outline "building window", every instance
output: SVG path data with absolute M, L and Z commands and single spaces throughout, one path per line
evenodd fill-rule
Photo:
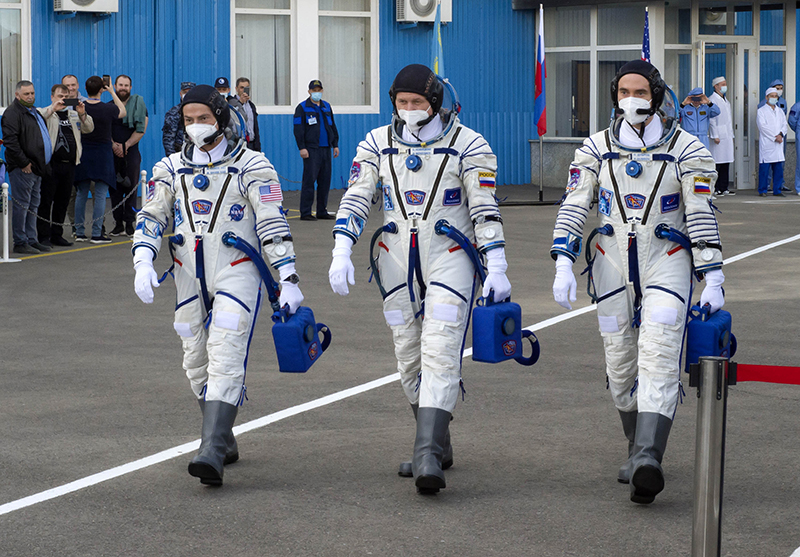
M 312 79 L 321 79 L 325 90 L 324 98 L 336 107 L 338 112 L 379 112 L 379 106 L 376 89 L 378 84 L 378 0 L 233 0 L 232 5 L 233 46 L 232 51 L 232 82 L 239 77 L 250 78 L 253 99 L 261 113 L 291 113 L 295 104 L 306 98 L 307 83 Z
M 326 98 L 331 104 L 353 106 L 366 106 L 371 104 L 371 14 L 369 0 L 320 0 L 319 37 L 319 76 L 324 85 Z
M 30 78 L 30 42 L 29 2 L 13 1 L 0 1 L 0 105 L 6 107 L 14 101 L 16 83 L 21 80 Z

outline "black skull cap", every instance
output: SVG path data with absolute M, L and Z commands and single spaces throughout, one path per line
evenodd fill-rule
M 224 130 L 228 125 L 230 121 L 230 107 L 227 101 L 215 88 L 208 85 L 201 84 L 194 87 L 186 93 L 181 103 L 181 117 L 183 117 L 183 109 L 186 105 L 195 103 L 207 105 L 216 118 L 220 130 Z
M 434 114 L 438 113 L 442 105 L 444 88 L 441 82 L 434 72 L 426 66 L 421 64 L 412 64 L 405 67 L 397 74 L 391 87 L 389 93 L 393 106 L 394 106 L 397 93 L 404 92 L 416 93 L 425 97 L 431 105 Z

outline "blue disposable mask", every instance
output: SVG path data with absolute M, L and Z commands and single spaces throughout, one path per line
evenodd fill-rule
M 778 100 L 779 99 L 775 97 L 771 97 L 768 99 L 768 103 L 773 106 L 777 105 Z
M 314 102 L 318 102 L 321 100 L 322 96 L 322 92 L 312 92 L 310 96 L 311 98 Z
M 720 92 L 723 96 L 724 95 L 727 93 L 727 86 L 721 86 L 720 88 Z

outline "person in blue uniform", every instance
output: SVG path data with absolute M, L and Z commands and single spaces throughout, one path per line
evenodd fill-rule
M 710 101 L 701 88 L 698 87 L 691 90 L 686 98 L 681 104 L 681 115 L 680 124 L 682 129 L 698 138 L 705 147 L 709 150 L 709 135 L 708 137 L 710 119 L 716 117 L 720 114 L 720 109 Z
M 298 149 L 303 160 L 304 169 L 301 190 L 300 208 L 301 220 L 333 219 L 336 217 L 327 212 L 327 203 L 331 177 L 331 150 L 334 159 L 339 156 L 338 141 L 339 137 L 330 103 L 322 100 L 323 88 L 321 81 L 313 79 L 309 84 L 309 98 L 297 105 L 294 115 L 294 133 Z M 316 217 L 311 213 L 314 199 L 314 182 L 317 182 L 317 194 Z

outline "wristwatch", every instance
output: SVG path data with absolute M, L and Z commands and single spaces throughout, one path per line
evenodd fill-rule
M 293 284 L 298 284 L 300 280 L 298 275 L 295 273 L 291 275 L 290 275 L 281 281 L 282 282 L 287 282 Z

